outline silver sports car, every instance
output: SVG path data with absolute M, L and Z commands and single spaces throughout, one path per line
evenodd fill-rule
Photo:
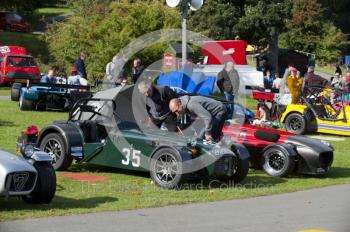
M 26 145 L 21 150 L 22 156 L 18 156 L 9 152 L 0 149 L 0 197 L 5 197 L 5 199 L 11 196 L 21 196 L 24 201 L 28 203 L 47 204 L 53 199 L 56 189 L 56 175 L 52 165 L 52 158 L 45 152 L 38 151 L 31 145 Z

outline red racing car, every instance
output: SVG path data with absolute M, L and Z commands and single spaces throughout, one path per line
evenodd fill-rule
M 300 174 L 309 174 L 313 175 L 326 173 L 329 171 L 333 161 L 333 148 L 328 142 L 307 137 L 279 130 L 251 125 L 247 122 L 242 124 L 238 123 L 231 123 L 223 128 L 223 140 L 227 142 L 236 142 L 245 146 L 250 151 L 250 156 L 251 166 L 261 168 L 268 174 L 272 176 L 285 176 L 293 172 Z M 245 108 L 235 103 L 235 112 L 244 112 Z

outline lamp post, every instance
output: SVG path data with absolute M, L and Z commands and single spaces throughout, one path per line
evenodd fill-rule
M 184 67 L 187 62 L 187 29 L 188 13 L 189 7 L 188 0 L 182 0 L 181 4 L 182 20 L 182 67 Z
M 167 5 L 170 7 L 175 7 L 180 6 L 180 8 L 182 15 L 182 66 L 183 68 L 187 61 L 187 22 L 189 17 L 188 14 L 189 9 L 193 10 L 194 11 L 198 10 L 202 7 L 203 3 L 203 0 L 166 0 Z

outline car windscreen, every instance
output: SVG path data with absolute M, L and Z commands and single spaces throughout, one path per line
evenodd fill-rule
M 8 56 L 7 59 L 7 63 L 6 61 L 7 66 L 14 67 L 25 68 L 32 67 L 36 67 L 36 65 L 33 58 L 31 57 L 13 56 Z

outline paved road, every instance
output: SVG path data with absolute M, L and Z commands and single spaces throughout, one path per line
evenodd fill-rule
M 10 100 L 10 96 L 0 96 L 0 100 Z
M 131 211 L 111 212 L 36 219 L 32 219 L 1 223 L 0 232 L 22 232 L 26 231 L 41 232 L 66 232 L 70 231 L 79 232 L 91 232 L 102 231 L 113 232 L 120 231 L 125 232 L 144 231 L 161 232 L 186 231 L 203 232 L 210 231 L 249 232 L 254 231 L 265 232 L 277 231 L 290 232 L 314 229 L 338 232 L 350 232 L 350 185 L 342 185 L 313 190 L 249 199 L 227 201 L 160 208 L 135 210 Z
M 333 75 L 331 75 L 324 73 L 315 71 L 315 74 L 319 75 L 324 78 L 328 80 L 330 80 L 332 76 Z

